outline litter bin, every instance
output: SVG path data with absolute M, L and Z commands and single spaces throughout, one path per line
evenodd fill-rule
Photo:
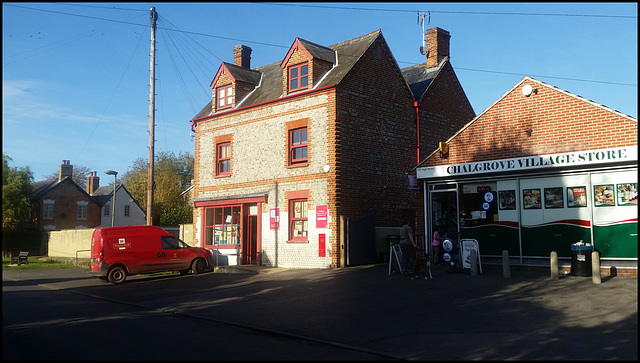
M 589 244 L 572 243 L 571 248 L 571 276 L 592 276 L 592 263 L 591 258 L 593 250 L 593 246 Z
M 399 243 L 400 239 L 400 235 L 387 235 L 386 239 L 389 244 L 389 246 L 391 246 Z

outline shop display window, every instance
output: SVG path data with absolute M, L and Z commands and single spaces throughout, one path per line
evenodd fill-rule
M 541 209 L 541 196 L 540 189 L 523 189 L 523 209 Z
M 614 184 L 608 184 L 604 185 L 594 185 L 594 203 L 595 207 L 606 207 L 615 206 L 614 188 Z
M 556 187 L 552 188 L 544 188 L 545 208 L 546 209 L 564 208 L 564 204 L 563 191 L 561 187 Z
M 585 185 L 580 187 L 567 187 L 567 207 L 572 208 L 587 207 L 586 189 Z
M 620 206 L 638 206 L 637 195 L 637 183 L 625 183 L 616 185 L 617 195 L 617 204 Z
M 499 209 L 502 210 L 515 210 L 516 208 L 516 194 L 515 190 L 506 190 L 504 191 L 498 191 L 499 201 Z

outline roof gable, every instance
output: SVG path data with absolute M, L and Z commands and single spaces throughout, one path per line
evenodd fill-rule
M 383 35 L 379 29 L 370 33 L 329 46 L 325 47 L 297 38 L 294 44 L 305 50 L 309 56 L 315 56 L 325 61 L 329 61 L 334 57 L 333 66 L 321 79 L 314 82 L 312 89 L 316 89 L 327 86 L 336 85 L 343 79 L 374 42 Z M 280 61 L 252 69 L 261 75 L 259 85 L 241 101 L 243 107 L 275 100 L 283 96 L 283 77 L 282 64 L 288 60 L 286 56 L 284 61 Z M 212 100 L 192 120 L 196 120 L 212 115 Z M 224 63 L 225 69 L 231 73 L 232 64 Z M 294 46 L 292 45 L 287 56 L 291 53 Z M 220 69 L 216 77 L 221 73 Z M 217 77 L 212 84 L 216 83 Z
M 631 143 L 637 144 L 637 119 L 605 106 L 527 76 L 525 77 L 458 131 L 445 142 L 450 143 L 449 150 L 455 149 L 455 143 L 470 144 L 463 138 L 471 138 L 475 140 L 483 140 L 483 134 L 491 134 L 490 140 L 506 140 L 517 145 L 513 157 L 564 152 L 574 150 L 585 150 L 624 146 Z M 616 122 L 623 128 L 629 130 L 625 135 L 626 141 L 610 132 L 595 133 L 595 128 L 600 129 L 605 122 Z M 436 161 L 439 150 L 435 149 L 416 167 L 442 162 Z M 492 154 L 485 148 L 477 161 L 498 159 Z M 523 95 L 522 88 L 525 84 L 533 87 L 533 93 L 529 96 Z M 515 120 L 521 129 L 516 131 L 507 123 Z M 511 134 L 507 139 L 502 136 L 506 131 L 501 131 L 504 123 Z M 526 105 L 516 99 L 545 103 Z M 534 142 L 531 135 L 544 138 L 544 142 L 540 141 Z M 580 119 L 581 126 L 577 127 L 570 121 Z M 614 129 L 613 125 L 607 124 L 607 129 Z M 455 163 L 457 160 L 448 160 L 447 163 Z M 474 153 L 467 145 L 468 153 Z M 493 147 L 499 149 L 501 145 L 497 144 Z M 520 137 L 524 140 L 517 144 Z M 597 140 L 592 136 L 599 135 Z
M 335 64 L 335 52 L 331 49 L 296 37 L 296 38 L 293 44 L 290 48 L 287 54 L 279 66 L 283 69 L 286 67 L 292 55 L 298 50 L 304 53 L 308 59 L 319 59 L 330 63 Z
M 232 82 L 243 82 L 251 84 L 255 86 L 259 83 L 260 77 L 261 76 L 260 72 L 240 67 L 230 63 L 223 62 L 210 85 L 211 89 L 215 87 L 222 74 L 227 74 L 229 78 L 231 78 Z
M 60 180 L 47 180 L 33 183 L 33 192 L 31 196 L 31 201 L 36 201 L 42 198 L 46 194 L 64 183 L 70 183 L 82 194 L 86 195 L 91 200 L 91 196 L 76 183 L 72 179 L 72 178 L 68 176 Z

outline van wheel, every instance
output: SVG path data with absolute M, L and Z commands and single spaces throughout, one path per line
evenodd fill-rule
M 108 274 L 108 278 L 109 282 L 116 284 L 122 283 L 126 278 L 126 272 L 124 268 L 120 266 L 115 266 L 110 270 Z
M 203 273 L 206 267 L 206 264 L 204 260 L 200 258 L 198 258 L 192 262 L 192 270 L 195 274 L 199 274 Z

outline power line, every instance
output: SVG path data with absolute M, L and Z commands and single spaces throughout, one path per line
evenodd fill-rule
M 488 73 L 499 74 L 515 75 L 522 76 L 529 76 L 539 78 L 543 78 L 541 77 L 547 78 L 567 80 L 573 81 L 588 82 L 602 84 L 620 85 L 625 86 L 630 86 L 637 87 L 637 84 L 622 83 L 616 82 L 601 81 L 581 79 L 562 77 L 551 76 L 530 74 L 516 73 L 497 71 L 493 71 L 465 68 L 456 66 L 455 69 L 458 70 L 462 70 Z
M 521 75 L 527 75 L 537 77 L 542 77 L 603 84 L 608 84 L 638 87 L 635 84 L 590 80 L 550 76 L 546 76 L 518 73 L 484 70 L 456 67 L 456 69 L 463 70 L 498 74 Z M 545 14 L 523 13 L 468 12 L 429 11 L 432 13 L 448 13 L 471 14 L 500 15 L 529 15 L 562 16 L 605 17 L 638 18 L 634 16 L 592 15 L 564 14 Z M 221 36 L 174 29 L 158 27 L 158 29 L 181 33 L 228 40 L 232 40 L 237 42 L 283 48 L 289 48 L 289 46 L 285 46 L 274 44 Z M 355 8 L 348 7 L 330 6 L 291 4 L 269 3 L 258 3 L 267 5 L 291 6 L 351 10 L 378 11 L 409 12 L 415 13 L 415 10 L 385 9 Z M 87 18 L 105 21 L 109 21 L 138 26 L 149 27 L 149 25 L 140 24 L 110 19 L 68 13 L 34 8 L 12 4 L 2 4 L 6 6 L 11 6 L 33 10 Z M 411 62 L 397 61 L 399 63 L 416 64 Z
M 637 16 L 617 15 L 582 14 L 536 13 L 503 12 L 492 12 L 470 11 L 447 11 L 429 10 L 430 13 L 452 14 L 485 15 L 505 15 L 528 16 L 551 16 L 574 17 L 585 17 L 608 18 L 622 18 L 637 19 Z M 330 9 L 368 11 L 397 12 L 406 12 L 415 13 L 417 10 L 387 9 L 365 8 L 360 8 L 337 6 L 315 5 L 310 5 L 282 3 L 263 3 L 261 2 L 256 4 L 267 5 L 285 6 L 296 7 L 321 8 Z

